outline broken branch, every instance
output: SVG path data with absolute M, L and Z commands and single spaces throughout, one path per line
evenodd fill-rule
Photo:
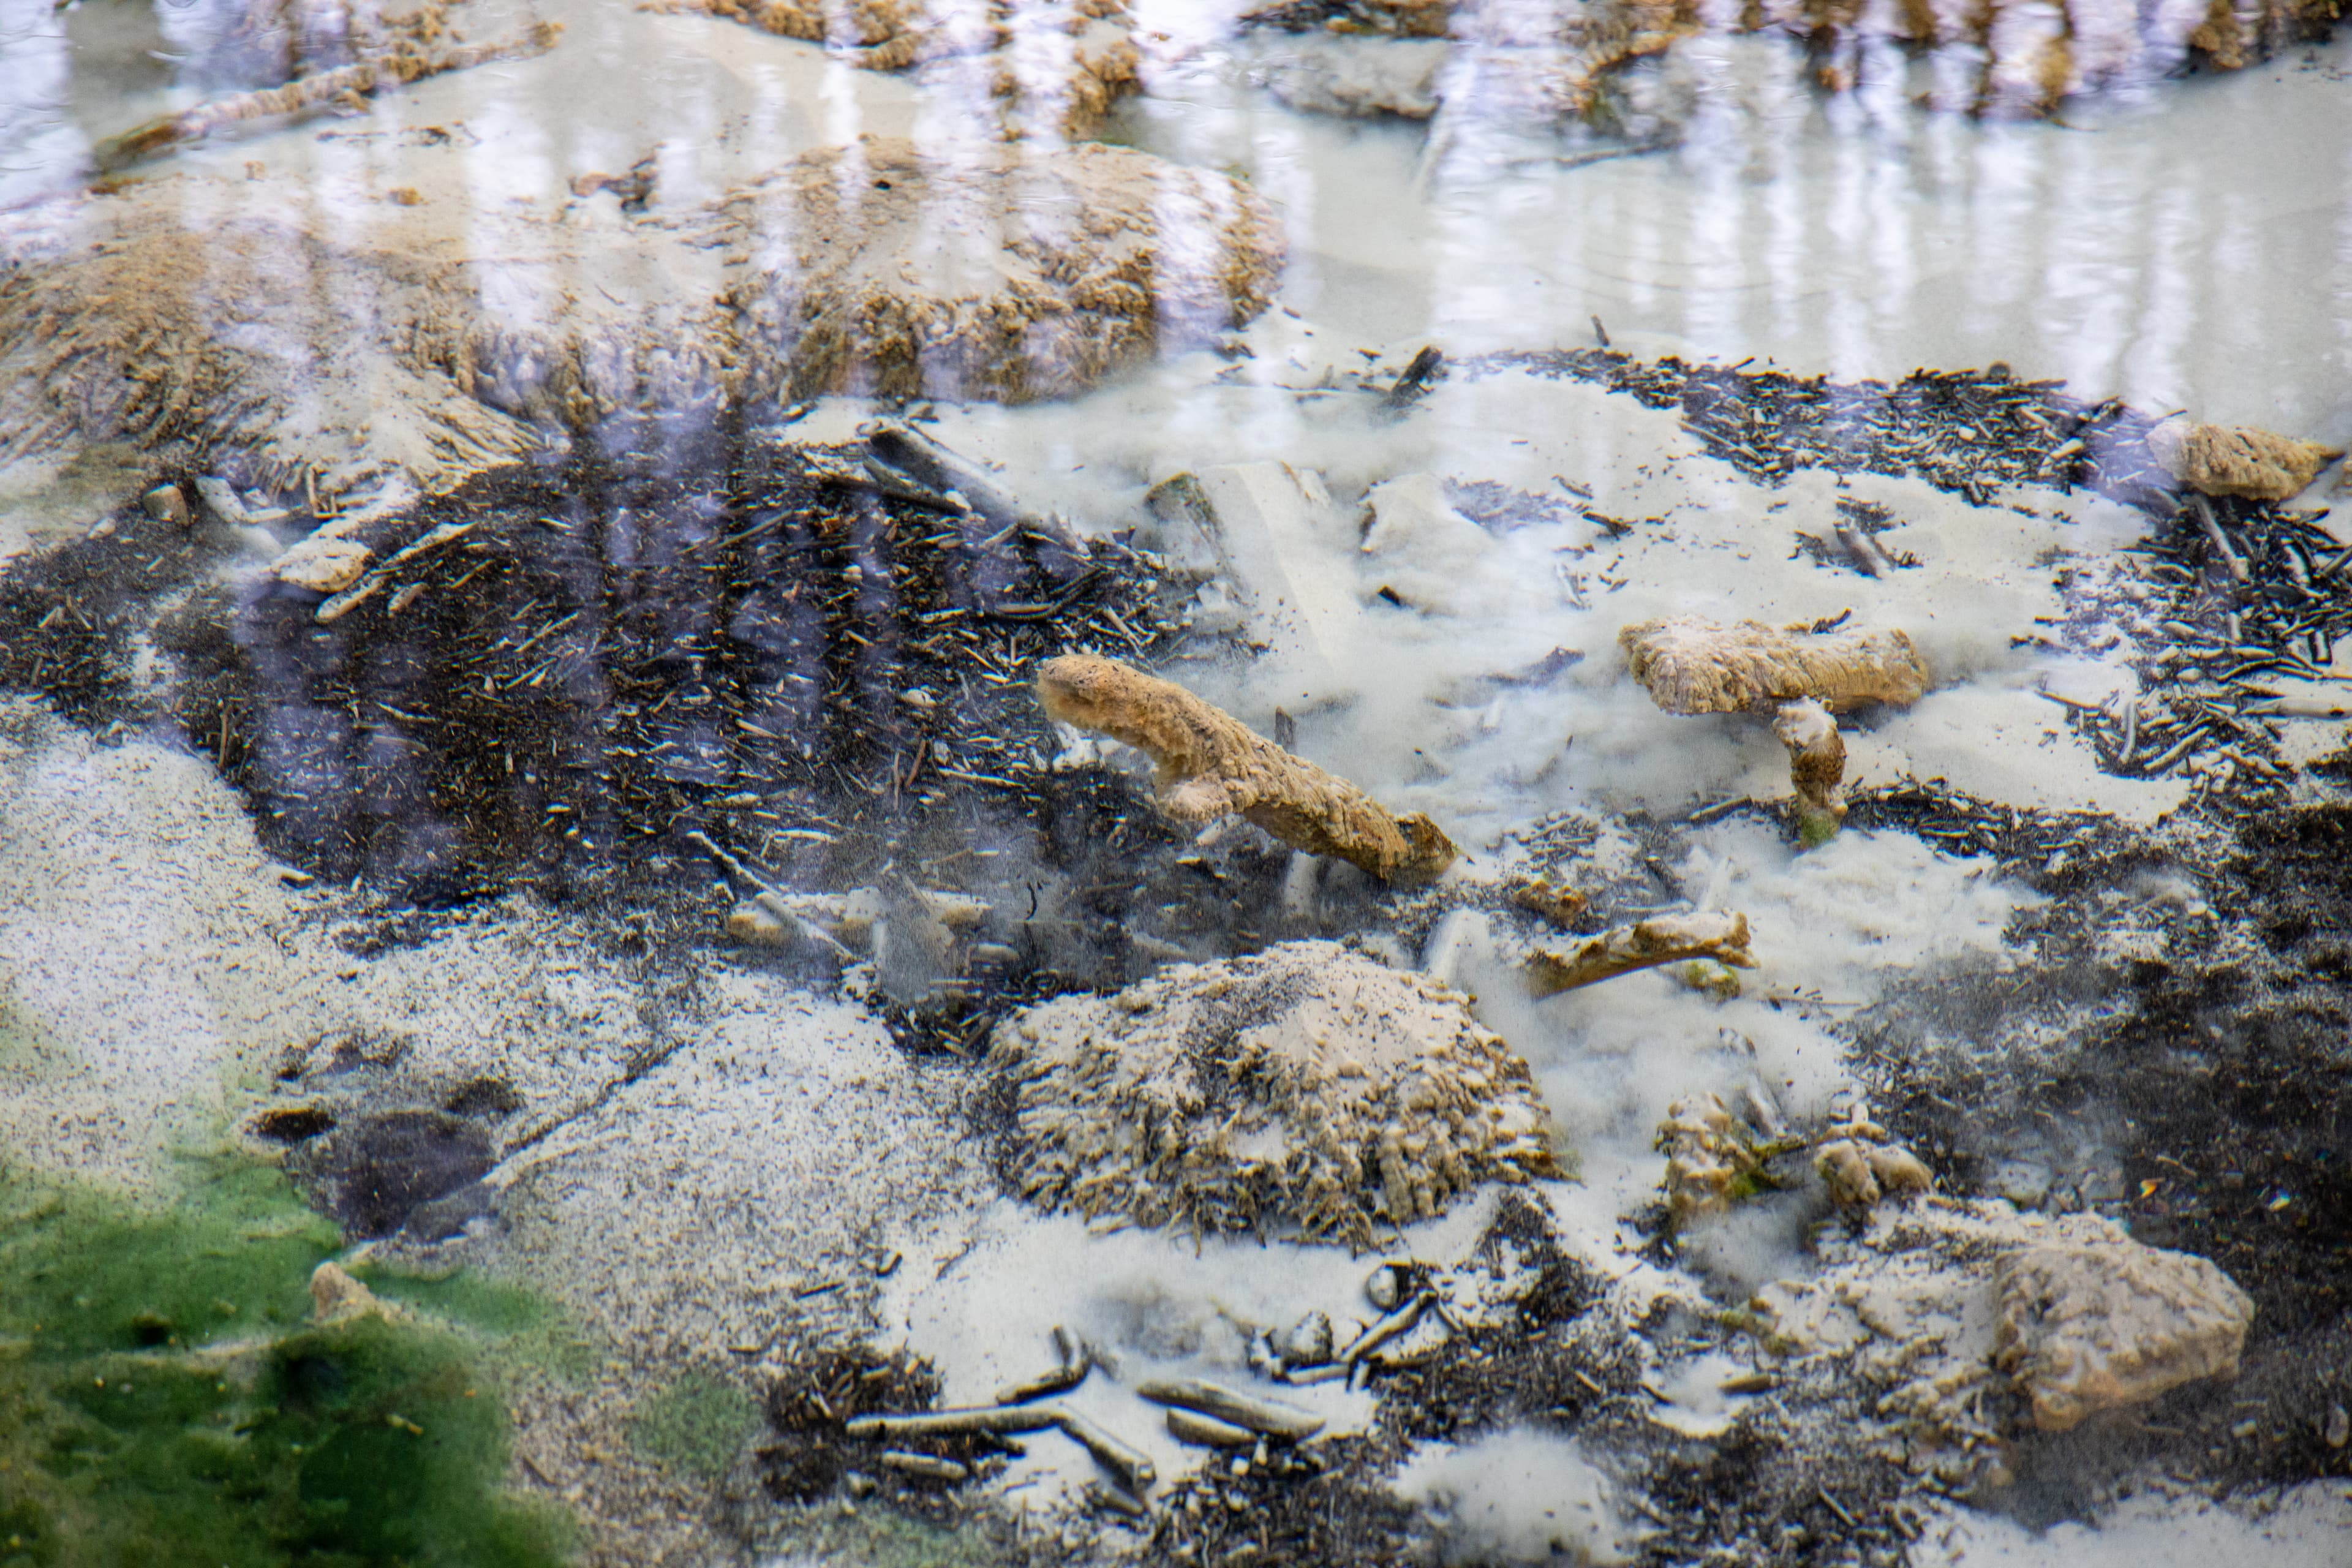
M 1739 969 L 1758 967 L 1748 947 L 1750 933 L 1746 915 L 1728 911 L 1703 911 L 1688 915 L 1656 917 L 1602 932 L 1565 952 L 1538 949 L 1527 963 L 1527 973 L 1532 994 L 1540 998 L 1637 970 L 1688 959 L 1708 958 Z
M 1296 848 L 1346 860 L 1381 880 L 1408 886 L 1432 881 L 1451 864 L 1457 851 L 1450 840 L 1425 815 L 1393 816 L 1352 784 L 1286 751 L 1183 688 L 1108 658 L 1071 654 L 1046 661 L 1038 672 L 1038 693 L 1048 718 L 1100 732 L 1146 752 L 1156 763 L 1155 798 L 1163 813 L 1181 823 L 1198 824 L 1236 813 Z

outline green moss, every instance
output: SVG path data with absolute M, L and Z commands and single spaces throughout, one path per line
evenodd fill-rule
M 533 1568 L 562 1560 L 564 1521 L 517 1505 L 497 1489 L 506 1466 L 507 1417 L 467 1337 L 425 1322 L 370 1317 L 320 1327 L 308 1324 L 308 1275 L 339 1241 L 334 1228 L 303 1209 L 277 1172 L 239 1158 L 194 1162 L 185 1199 L 167 1213 L 143 1213 L 108 1194 L 0 1171 L 0 1568 L 348 1568 L 394 1563 L 443 1568 Z
M 539 1294 L 464 1269 L 442 1276 L 421 1276 L 372 1264 L 356 1268 L 353 1274 L 382 1298 L 473 1330 L 485 1340 L 485 1353 L 497 1366 L 531 1366 L 574 1383 L 593 1373 L 600 1359 L 600 1344 L 583 1336 L 575 1321 L 561 1305 Z
M 761 1424 L 759 1407 L 751 1395 L 741 1388 L 699 1373 L 688 1373 L 638 1404 L 626 1426 L 628 1440 L 639 1453 L 680 1475 L 700 1480 L 714 1479 L 725 1471 Z

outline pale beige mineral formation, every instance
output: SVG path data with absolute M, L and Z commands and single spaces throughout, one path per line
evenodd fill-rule
M 1412 886 L 1432 880 L 1451 864 L 1457 851 L 1445 835 L 1425 815 L 1393 816 L 1353 785 L 1292 754 L 1181 687 L 1108 658 L 1071 654 L 1045 661 L 1036 678 L 1040 699 L 1048 718 L 1099 732 L 1147 752 L 1156 764 L 1155 797 L 1161 811 L 1179 823 L 1200 824 L 1236 813 L 1296 848 L 1345 860 L 1383 881 Z
M 1996 1270 L 1999 1296 L 1994 1359 L 2030 1395 L 2036 1426 L 2063 1431 L 2104 1410 L 2147 1400 L 2191 1381 L 2234 1376 L 2253 1310 L 2252 1300 L 2214 1264 L 2190 1254 L 2150 1247 L 2116 1230 L 2083 1245 L 2052 1240 L 2004 1257 Z
M 1933 1174 L 1916 1156 L 1892 1141 L 1882 1127 L 1858 1115 L 1836 1128 L 1815 1148 L 1814 1167 L 1834 1204 L 1848 1214 L 1865 1214 L 1884 1198 L 1906 1198 L 1927 1193 L 1933 1188 Z
M 328 534 L 314 534 L 290 546 L 272 563 L 272 572 L 280 582 L 309 591 L 330 595 L 342 592 L 359 582 L 373 562 L 373 552 L 356 539 Z
M 2156 425 L 2147 438 L 2150 452 L 2172 477 L 2205 495 L 2284 500 L 2301 493 L 2327 464 L 2343 456 L 2343 450 L 2253 427 L 2220 426 L 2178 417 Z
M 1066 395 L 1246 320 L 1271 299 L 1284 234 L 1266 205 L 1236 180 L 1109 145 L 1003 147 L 933 167 L 909 142 L 869 140 L 812 153 L 717 202 L 608 231 L 505 204 L 381 204 L 362 227 L 320 226 L 309 181 L 177 175 L 0 214 L 0 464 L 108 440 L 150 450 L 183 441 L 247 485 L 307 497 L 323 515 L 393 490 L 436 493 L 625 417 L 789 402 L 827 391 L 1017 401 Z
M 1800 837 L 1810 845 L 1823 842 L 1836 832 L 1847 815 L 1843 785 L 1846 750 L 1833 717 L 1818 700 L 1807 698 L 1782 706 L 1775 719 L 1774 732 L 1790 752 Z
M 321 1323 L 343 1322 L 372 1316 L 395 1320 L 407 1315 L 397 1305 L 384 1302 L 366 1285 L 333 1261 L 320 1262 L 310 1279 L 309 1289 L 313 1303 L 313 1320 Z
M 1463 995 L 1428 977 L 1394 970 L 1333 942 L 1286 942 L 1249 958 L 1171 968 L 1113 996 L 1071 995 L 1025 1010 L 998 1026 L 988 1060 L 1015 1108 L 1003 1165 L 1040 1206 L 1209 1233 L 1295 1226 L 1306 1238 L 1370 1247 L 1378 1223 L 1402 1225 L 1432 1216 L 1480 1182 L 1555 1175 L 1544 1110 L 1528 1067 L 1472 1016 Z
M 1627 626 L 1619 636 L 1634 678 L 1664 710 L 1678 714 L 1761 711 L 1810 698 L 1834 713 L 1874 703 L 1909 705 L 1927 691 L 1930 676 L 1908 637 L 1900 630 L 1811 632 L 1802 627 L 1778 628 L 1750 620 L 1728 625 L 1684 615 Z
M 1716 1094 L 1708 1092 L 1672 1103 L 1657 1131 L 1654 1147 L 1666 1155 L 1665 1189 L 1670 1217 L 1678 1228 L 1727 1211 L 1735 1201 L 1769 1186 L 1754 1140 Z
M 2009 1447 L 2021 1423 L 2060 1431 L 2104 1410 L 2153 1397 L 2192 1380 L 2233 1373 L 2253 1309 L 2247 1297 L 2210 1262 L 2137 1243 L 2119 1224 L 2095 1214 L 2052 1215 L 2021 1212 L 2001 1200 L 1960 1201 L 1929 1194 L 1904 1205 L 1882 1204 L 1853 1225 L 1827 1226 L 1814 1237 L 1816 1268 L 1761 1288 L 1749 1301 L 1760 1348 L 1790 1380 L 1822 1388 L 1858 1384 L 1864 1394 L 1852 1440 L 1954 1488 L 2005 1484 Z M 2013 1388 L 2028 1397 L 2015 1405 L 1998 1396 Z
M 1537 950 L 1527 962 L 1526 972 L 1531 994 L 1541 998 L 1638 970 L 1690 959 L 1710 959 L 1736 968 L 1758 967 L 1749 949 L 1750 932 L 1745 914 L 1711 910 L 1685 915 L 1654 917 L 1597 934 L 1567 950 Z

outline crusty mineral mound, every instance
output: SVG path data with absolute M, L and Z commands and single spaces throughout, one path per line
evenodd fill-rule
M 2326 465 L 2345 454 L 2340 449 L 2251 426 L 2221 426 L 2175 417 L 2153 426 L 2147 439 L 2150 452 L 2173 477 L 2204 494 L 2284 501 L 2303 491 Z
M 1194 345 L 1255 315 L 1272 298 L 1285 247 L 1272 211 L 1248 188 L 1222 174 L 1179 167 L 1134 150 L 1081 143 L 1047 155 L 1027 145 L 984 144 L 932 157 L 906 139 L 865 139 L 853 147 L 814 152 L 720 205 L 733 243 L 725 301 L 757 350 L 753 392 L 793 398 L 836 391 L 1019 402 L 1069 395 L 1160 352 Z
M 2049 1242 L 2005 1257 L 1997 1269 L 1999 1302 L 1994 1358 L 2030 1394 L 2036 1426 L 2046 1430 L 2066 1430 L 2101 1411 L 2149 1399 L 2191 1381 L 2215 1376 L 2234 1376 L 2253 1310 L 2252 1300 L 2217 1266 L 2197 1256 L 2147 1247 L 2119 1233 L 2084 1245 Z
M 88 440 L 123 440 L 149 449 L 184 442 L 204 462 L 241 466 L 248 484 L 336 497 L 394 479 L 432 493 L 533 451 L 548 431 L 582 427 L 612 409 L 649 400 L 679 406 L 709 396 L 722 375 L 723 347 L 706 321 L 715 287 L 694 293 L 695 253 L 664 236 L 596 237 L 501 206 L 454 212 L 451 204 L 370 204 L 329 225 L 301 183 L 174 176 L 0 217 L 0 462 Z M 672 291 L 648 296 L 629 267 L 635 257 Z
M 1274 1227 L 1362 1248 L 1373 1245 L 1375 1222 L 1405 1223 L 1432 1216 L 1478 1182 L 1556 1174 L 1530 1069 L 1472 1017 L 1461 994 L 1424 976 L 1395 971 L 1332 942 L 1288 942 L 1250 958 L 1167 970 L 1111 997 L 1072 996 L 1028 1009 L 998 1026 L 989 1058 L 1016 1110 L 1003 1163 L 1027 1197 L 1045 1206 L 1206 1233 Z
M 505 205 L 350 200 L 321 224 L 319 194 L 305 182 L 173 177 L 0 216 L 0 463 L 89 441 L 122 440 L 150 449 L 181 442 L 196 460 L 269 489 L 315 489 L 323 502 L 395 481 L 431 493 L 615 419 L 714 423 L 727 405 L 834 390 L 1017 401 L 1073 394 L 1160 350 L 1188 345 L 1255 315 L 1269 300 L 1282 256 L 1280 231 L 1259 198 L 1230 177 L 1107 146 L 950 149 L 935 165 L 902 140 L 818 151 L 716 204 L 613 230 L 540 218 Z
M 1832 712 L 1879 702 L 1903 706 L 1916 700 L 1929 687 L 1929 675 L 1907 635 L 1894 629 L 1811 633 L 1801 627 L 1781 629 L 1749 620 L 1728 626 L 1696 616 L 1679 616 L 1627 626 L 1619 635 L 1632 673 L 1662 709 L 1676 714 L 1753 711 L 1812 698 Z

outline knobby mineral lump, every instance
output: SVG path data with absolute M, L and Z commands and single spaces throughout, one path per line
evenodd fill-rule
M 1527 1066 L 1471 1016 L 1463 995 L 1427 976 L 1394 971 L 1334 942 L 1286 943 L 1247 959 L 1173 967 L 1112 996 L 1069 996 L 1024 1011 L 997 1027 L 990 1058 L 1015 1109 L 1006 1161 L 1026 1197 L 1045 1206 L 1208 1233 L 1266 1228 L 1364 1247 L 1373 1244 L 1375 1222 L 1428 1219 L 1478 1182 L 1555 1174 L 1544 1111 Z

